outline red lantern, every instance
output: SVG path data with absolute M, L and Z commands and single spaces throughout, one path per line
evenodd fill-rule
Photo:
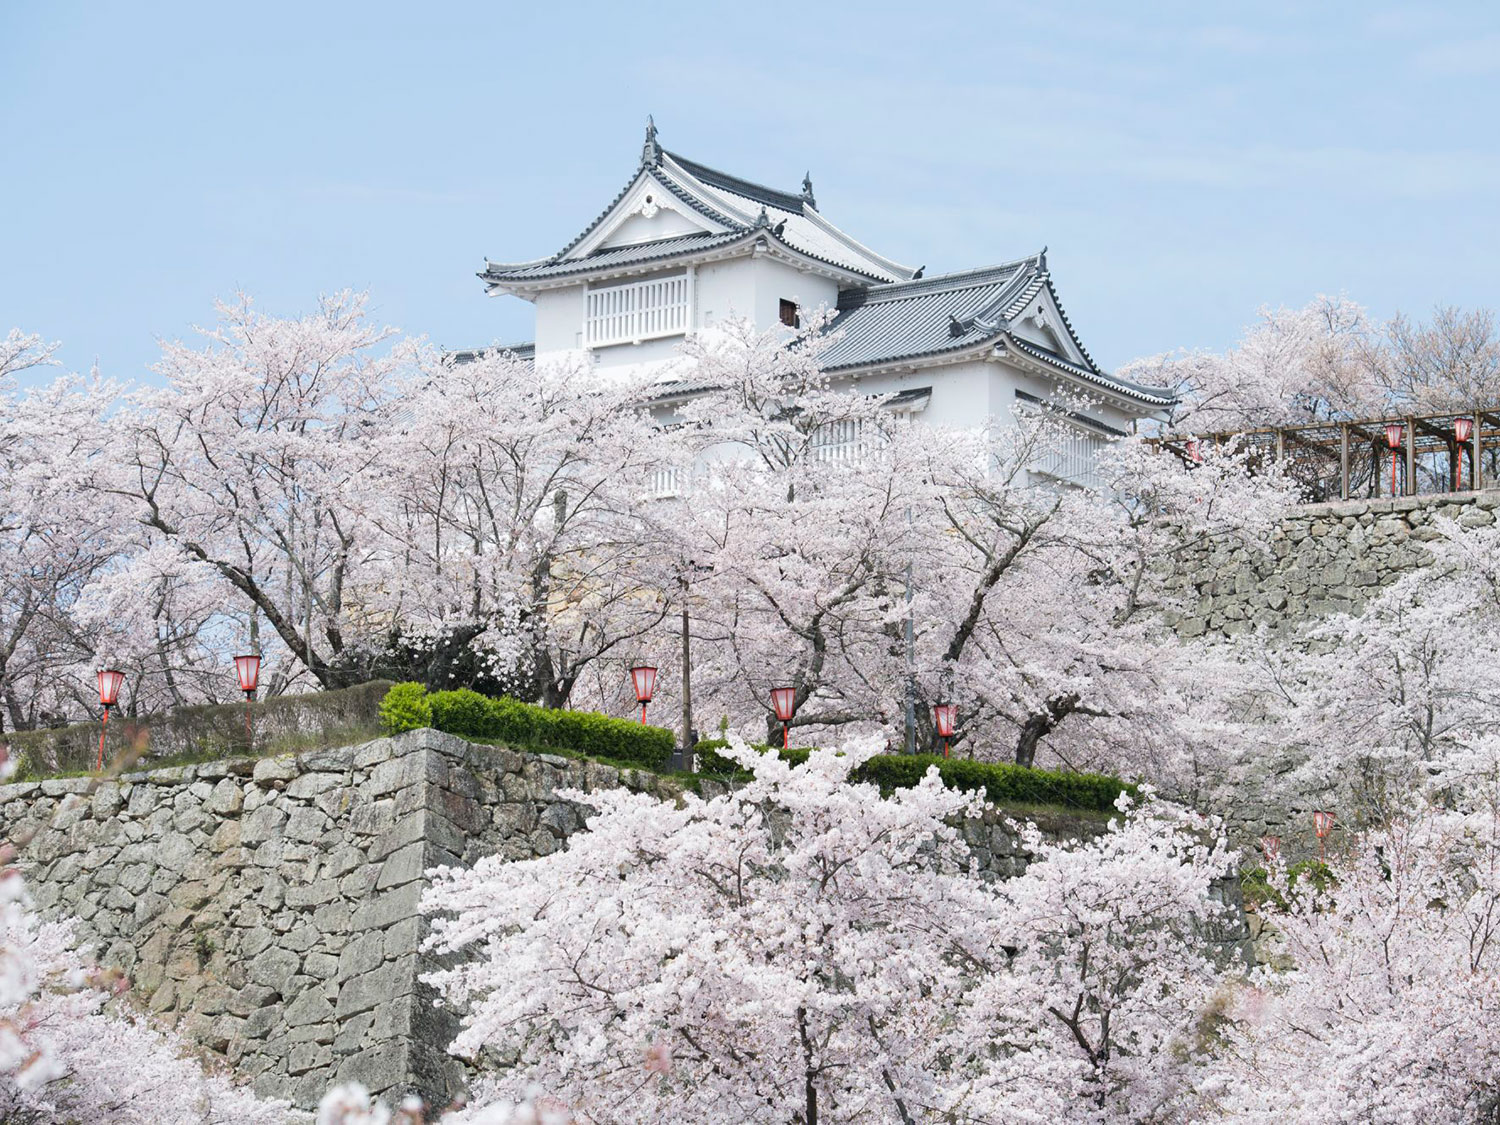
M 256 691 L 258 682 L 258 675 L 261 658 L 257 655 L 252 654 L 233 657 L 240 690 L 248 695 Z
M 1275 861 L 1279 855 L 1281 843 L 1281 837 L 1274 835 L 1264 835 L 1260 841 L 1264 856 L 1268 863 Z
M 795 713 L 795 688 L 783 687 L 772 689 L 771 693 L 772 703 L 776 716 L 783 724 L 783 743 L 785 749 L 788 745 L 788 725 Z
M 637 701 L 641 706 L 641 722 L 644 723 L 647 705 L 653 697 L 658 671 L 656 667 L 651 666 L 637 665 L 630 669 L 633 686 Z
M 1189 459 L 1196 464 L 1203 464 L 1204 458 L 1201 447 L 1201 442 L 1195 439 L 1187 442 L 1186 448 Z
M 107 712 L 118 703 L 118 697 L 125 675 L 121 670 L 98 670 L 96 677 L 100 701 Z
M 247 743 L 253 751 L 253 719 L 251 703 L 258 684 L 258 676 L 261 657 L 255 653 L 233 657 L 235 670 L 240 690 L 244 692 L 246 705 L 245 722 L 247 733 Z
M 1470 442 L 1473 436 L 1474 422 L 1473 417 L 1460 417 L 1455 419 L 1454 426 L 1455 437 L 1458 447 L 1455 468 L 1455 491 L 1461 491 L 1463 456 L 1463 451 L 1462 447 Z
M 97 758 L 96 769 L 102 771 L 108 720 L 112 708 L 117 705 L 119 694 L 125 675 L 122 671 L 111 669 L 102 669 L 97 671 L 96 678 L 100 701 L 104 709 Z
M 944 740 L 944 758 L 949 756 L 949 740 L 954 734 L 956 727 L 956 705 L 950 704 L 936 704 L 933 709 L 935 725 L 938 733 Z
M 1331 833 L 1336 817 L 1331 812 L 1323 811 L 1314 811 L 1314 829 L 1320 845 L 1320 861 L 1325 857 L 1325 839 Z
M 1404 443 L 1405 427 L 1402 423 L 1393 422 L 1385 424 L 1385 434 L 1388 447 L 1391 452 L 1391 494 L 1393 498 L 1397 495 L 1397 462 L 1396 453 Z

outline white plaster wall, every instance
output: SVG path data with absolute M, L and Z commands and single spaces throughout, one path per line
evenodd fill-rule
M 534 304 L 536 312 L 535 343 L 538 354 L 576 349 L 581 346 L 584 315 L 584 285 L 543 291 L 537 295 Z

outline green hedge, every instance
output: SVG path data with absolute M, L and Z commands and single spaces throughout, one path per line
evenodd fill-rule
M 429 693 L 417 682 L 394 685 L 381 705 L 381 720 L 389 734 L 426 726 L 464 737 L 501 740 L 523 746 L 558 749 L 660 770 L 666 769 L 676 741 L 671 731 L 590 712 L 547 709 L 508 698 L 492 699 L 470 689 Z
M 852 774 L 852 780 L 877 784 L 883 791 L 916 786 L 934 764 L 946 786 L 964 791 L 983 791 L 989 801 L 999 804 L 1028 803 L 1110 812 L 1122 789 L 1134 796 L 1139 791 L 1135 785 L 1104 775 L 1040 769 L 935 756 L 902 754 L 874 756 Z M 700 742 L 696 749 L 700 772 L 728 776 L 744 774 L 736 763 L 716 752 L 727 745 L 723 740 Z M 806 761 L 810 751 L 801 747 L 779 752 L 794 764 Z M 764 743 L 754 748 L 765 751 Z

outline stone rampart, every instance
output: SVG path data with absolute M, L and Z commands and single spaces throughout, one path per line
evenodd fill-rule
M 429 869 L 498 854 L 514 860 L 549 854 L 583 826 L 587 809 L 556 797 L 560 788 L 594 791 L 623 786 L 670 800 L 680 796 L 680 783 L 642 771 L 621 771 L 601 764 L 472 744 L 429 729 L 350 747 L 262 759 L 230 760 L 127 774 L 117 780 L 63 779 L 0 785 L 0 836 L 18 843 L 34 901 L 45 916 L 78 918 L 79 932 L 102 963 L 127 971 L 140 998 L 163 1020 L 231 1061 L 261 1091 L 310 1108 L 330 1084 L 353 1079 L 386 1096 L 413 1090 L 442 1105 L 464 1085 L 464 1069 L 445 1049 L 458 1027 L 417 978 L 436 964 L 419 950 L 428 926 L 417 910 Z M 985 875 L 1003 879 L 1024 871 L 1029 858 L 1002 810 L 990 809 L 961 827 Z M 1088 835 L 1102 830 L 1102 819 L 1059 812 L 1037 819 L 1053 838 Z M 1249 930 L 1233 924 L 1209 940 L 1243 947 Z M 1238 905 L 1238 883 L 1227 879 L 1220 894 Z
M 1175 592 L 1183 609 L 1169 613 L 1168 620 L 1182 639 L 1233 635 L 1264 627 L 1274 636 L 1287 636 L 1306 621 L 1327 615 L 1360 610 L 1378 590 L 1431 560 L 1424 544 L 1440 536 L 1432 522 L 1447 517 L 1467 528 L 1492 525 L 1500 504 L 1500 490 L 1431 496 L 1338 502 L 1304 506 L 1290 512 L 1263 547 L 1204 540 L 1189 544 L 1175 561 Z

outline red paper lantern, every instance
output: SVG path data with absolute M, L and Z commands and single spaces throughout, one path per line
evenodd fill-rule
M 1397 495 L 1397 453 L 1404 441 L 1405 428 L 1403 424 L 1394 422 L 1385 424 L 1386 441 L 1391 452 L 1391 494 L 1393 498 Z
M 956 705 L 950 704 L 936 704 L 933 709 L 935 725 L 938 733 L 944 740 L 944 758 L 949 756 L 949 740 L 954 734 L 956 727 Z
M 1261 838 L 1260 844 L 1267 862 L 1273 862 L 1278 857 L 1281 844 L 1281 837 L 1274 835 L 1266 835 Z
M 101 704 L 107 711 L 117 704 L 119 692 L 126 674 L 118 670 L 108 669 L 97 671 L 97 685 Z
M 654 666 L 637 665 L 630 669 L 633 686 L 637 701 L 641 706 L 641 722 L 644 723 L 647 705 L 653 697 L 658 671 Z
M 261 659 L 259 655 L 250 654 L 233 657 L 239 687 L 247 696 L 257 690 L 258 680 L 258 675 Z
M 1320 854 L 1320 861 L 1325 857 L 1325 838 L 1331 833 L 1336 817 L 1331 812 L 1321 811 L 1314 811 L 1314 827 L 1316 836 L 1319 840 Z
M 1201 442 L 1197 440 L 1191 440 L 1186 443 L 1186 448 L 1188 456 L 1192 462 L 1199 464 L 1203 463 L 1204 459 L 1201 447 Z
M 1455 439 L 1459 446 L 1455 462 L 1455 491 L 1461 491 L 1463 456 L 1462 446 L 1469 443 L 1473 437 L 1474 421 L 1473 417 L 1460 417 L 1455 419 L 1454 424 Z
M 783 743 L 785 749 L 788 745 L 788 725 L 795 712 L 795 689 L 790 687 L 772 688 L 771 695 L 773 708 L 777 717 L 783 724 Z
M 108 721 L 111 710 L 118 702 L 118 697 L 125 675 L 122 671 L 111 669 L 102 669 L 97 671 L 96 678 L 100 700 L 104 710 L 97 756 L 96 769 L 102 772 Z

